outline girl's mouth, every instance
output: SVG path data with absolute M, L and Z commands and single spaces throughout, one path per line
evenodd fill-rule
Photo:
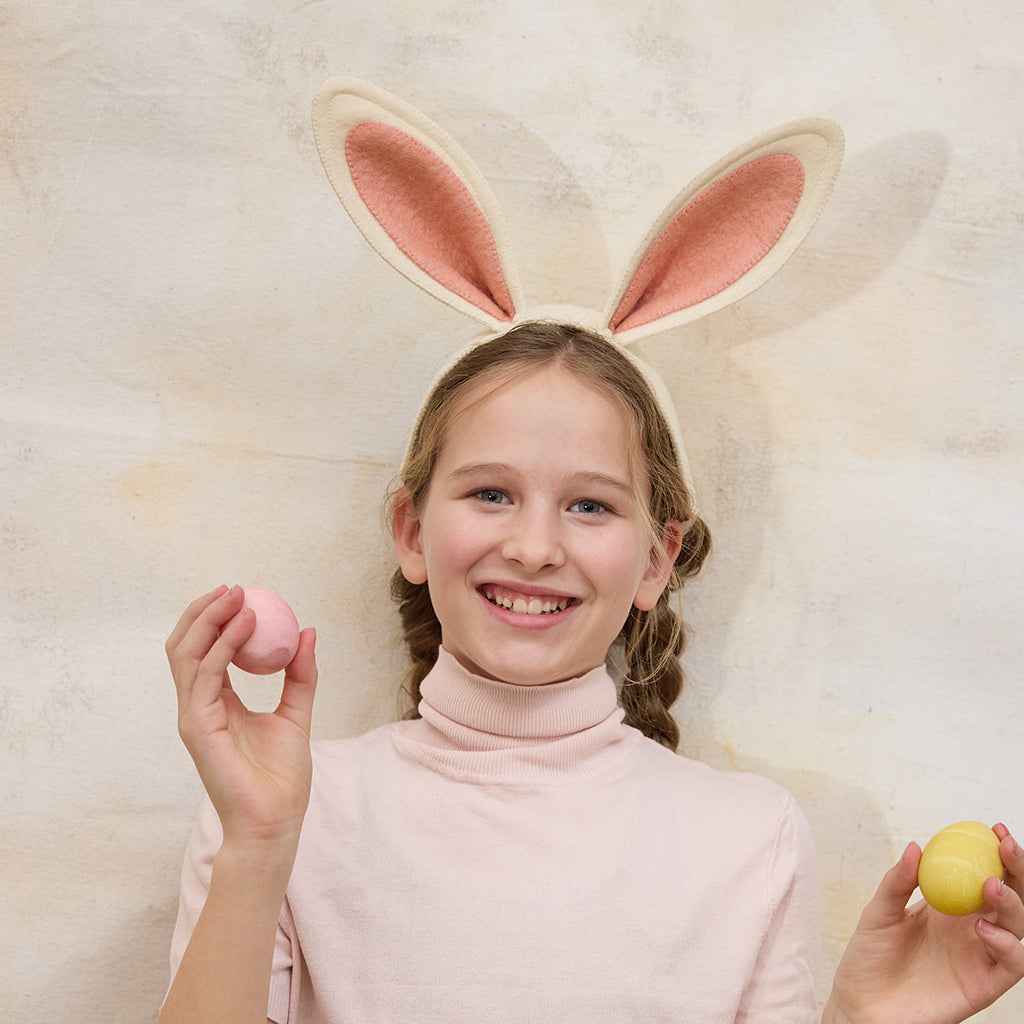
M 575 598 L 556 595 L 527 595 L 492 585 L 486 585 L 480 588 L 483 595 L 490 603 L 516 613 L 528 615 L 552 615 L 559 614 L 576 602 Z

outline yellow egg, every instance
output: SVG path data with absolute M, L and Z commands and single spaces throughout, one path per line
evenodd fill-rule
M 933 908 L 947 915 L 962 916 L 977 912 L 985 902 L 982 894 L 983 884 L 987 878 L 993 876 L 1003 879 L 1004 869 L 999 853 L 999 840 L 991 828 L 974 821 L 966 821 L 942 829 L 925 846 L 919 868 L 918 883 L 923 896 Z

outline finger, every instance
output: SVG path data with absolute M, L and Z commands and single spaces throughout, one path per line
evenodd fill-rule
M 193 622 L 171 658 L 171 668 L 178 696 L 179 731 L 183 736 L 189 727 L 188 723 L 216 703 L 225 689 L 230 689 L 227 669 L 238 649 L 255 629 L 255 616 L 251 609 L 243 609 L 244 594 L 241 587 L 233 587 L 208 604 Z
M 188 703 L 202 707 L 208 705 L 219 698 L 223 689 L 231 689 L 227 670 L 238 650 L 252 634 L 256 625 L 256 614 L 251 608 L 241 607 L 231 613 L 229 618 L 218 629 L 215 624 L 221 620 L 226 612 L 219 608 L 211 621 L 204 621 L 202 616 L 193 627 L 193 632 L 199 632 L 201 639 L 196 640 L 201 657 L 196 667 Z M 233 602 L 226 605 L 229 610 L 233 607 Z
M 312 709 L 318 676 L 315 655 L 316 634 L 314 629 L 308 628 L 301 631 L 299 647 L 295 656 L 285 670 L 285 676 L 281 699 L 277 710 L 279 714 L 303 728 L 308 733 L 311 727 Z
M 224 627 L 243 606 L 244 592 L 242 587 L 234 586 L 221 592 L 210 601 L 202 598 L 192 606 L 202 605 L 197 614 L 193 615 L 187 629 L 178 641 L 170 656 L 172 671 L 183 667 L 198 665 L 207 654 L 220 636 Z M 191 616 L 187 610 L 183 620 Z
M 996 914 L 994 923 L 1011 932 L 1019 942 L 1024 938 L 1024 902 L 1014 889 L 995 877 L 990 877 L 984 883 L 983 894 L 988 905 Z
M 196 619 L 209 605 L 228 590 L 227 586 L 222 585 L 190 603 L 169 636 L 165 644 L 165 649 L 169 659 Z
M 192 602 L 182 616 L 167 642 L 166 651 L 177 694 L 179 719 L 191 701 L 201 662 L 220 633 L 217 623 L 232 613 L 242 599 L 234 592 L 242 588 L 228 588 L 222 586 Z
M 1023 898 L 1024 896 L 1024 851 L 1005 825 L 999 822 L 993 829 L 1000 840 L 1000 855 L 1006 869 L 1008 881 Z
M 976 932 L 984 945 L 1001 980 L 1001 986 L 1004 991 L 1024 978 L 1024 945 L 1012 932 L 980 917 L 975 924 Z
M 886 873 L 875 894 L 864 910 L 865 923 L 879 928 L 903 918 L 909 900 L 917 886 L 917 873 L 921 855 L 921 848 L 915 843 L 910 843 L 895 866 Z

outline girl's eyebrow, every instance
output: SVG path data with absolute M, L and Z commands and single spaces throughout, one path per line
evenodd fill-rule
M 514 474 L 516 470 L 510 465 L 505 463 L 491 462 L 489 463 L 470 463 L 458 467 L 448 474 L 447 479 L 451 481 L 457 481 L 467 477 L 494 474 Z
M 615 476 L 595 471 L 579 471 L 566 478 L 567 485 L 576 487 L 597 486 L 604 486 L 612 488 L 630 497 L 635 493 L 629 482 Z M 494 475 L 518 475 L 518 471 L 511 464 L 496 462 L 488 463 L 471 463 L 458 467 L 449 474 L 447 480 L 455 482 L 468 477 Z

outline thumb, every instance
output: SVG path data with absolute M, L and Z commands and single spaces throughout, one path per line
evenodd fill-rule
M 308 734 L 311 728 L 312 710 L 318 676 L 315 655 L 316 634 L 314 629 L 308 628 L 301 631 L 299 647 L 294 658 L 286 668 L 282 694 L 277 710 L 278 714 L 304 729 Z

